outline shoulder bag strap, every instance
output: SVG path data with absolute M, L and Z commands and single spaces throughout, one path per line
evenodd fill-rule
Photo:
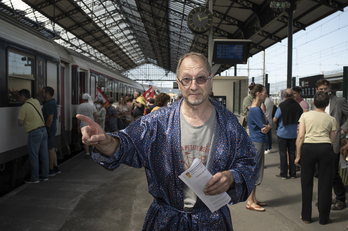
M 43 120 L 43 118 L 37 109 L 32 103 L 28 102 L 25 103 L 28 103 L 34 107 L 34 108 L 37 112 L 41 118 L 45 126 L 44 118 Z

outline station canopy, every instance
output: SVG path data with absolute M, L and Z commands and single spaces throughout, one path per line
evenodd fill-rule
M 167 72 L 175 72 L 178 60 L 180 56 L 190 51 L 200 52 L 208 57 L 208 32 L 201 34 L 195 34 L 187 26 L 188 13 L 195 7 L 209 7 L 208 1 L 188 0 L 80 0 L 0 0 L 0 16 L 9 17 L 29 26 L 32 30 L 39 31 L 47 37 L 68 48 L 85 55 L 111 68 L 124 72 L 134 69 L 145 64 L 152 64 L 161 68 Z M 249 52 L 249 57 L 269 47 L 287 37 L 288 17 L 287 10 L 293 9 L 293 33 L 303 30 L 312 24 L 338 11 L 342 11 L 348 4 L 348 0 L 302 0 L 283 2 L 285 1 L 253 0 L 213 0 L 213 39 L 248 39 L 252 41 Z M 232 65 L 224 65 L 220 67 L 220 72 L 229 69 Z M 150 77 L 147 80 L 159 81 Z M 291 7 L 289 9 L 281 8 L 283 6 Z

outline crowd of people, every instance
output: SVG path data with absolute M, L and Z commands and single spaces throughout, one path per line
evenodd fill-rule
M 79 105 L 77 109 L 77 113 L 88 117 L 94 121 L 99 124 L 103 131 L 111 133 L 127 128 L 129 124 L 130 124 L 141 117 L 152 112 L 153 111 L 157 110 L 161 107 L 166 106 L 170 101 L 170 96 L 166 93 L 160 93 L 153 98 L 149 98 L 149 103 L 147 103 L 144 97 L 137 91 L 133 92 L 133 97 L 125 96 L 127 97 L 120 97 L 119 103 L 115 105 L 113 98 L 108 98 L 108 102 L 104 103 L 101 99 L 97 100 L 94 105 L 91 96 L 87 93 L 83 94 L 82 97 L 83 102 Z M 78 119 L 78 131 L 80 134 L 82 128 L 87 125 L 84 121 Z M 84 147 L 86 154 L 85 158 L 90 158 L 90 147 L 84 143 Z
M 57 101 L 53 98 L 54 90 L 50 85 L 39 90 L 36 95 L 36 98 L 32 98 L 30 91 L 26 88 L 14 93 L 22 105 L 18 115 L 18 126 L 24 126 L 28 136 L 27 144 L 31 168 L 30 175 L 23 181 L 26 183 L 38 183 L 41 181 L 47 181 L 51 177 L 61 173 L 61 171 L 58 167 L 57 155 L 54 148 L 55 137 L 57 130 L 56 119 L 57 121 Z M 140 95 L 140 92 L 134 92 L 133 97 L 121 97 L 116 107 L 112 98 L 107 99 L 109 103 L 105 108 L 104 103 L 101 99 L 94 102 L 92 98 L 88 93 L 84 93 L 81 97 L 81 102 L 77 108 L 77 114 L 82 114 L 97 122 L 105 132 L 116 132 L 125 128 L 136 119 L 146 114 L 139 114 L 138 110 L 142 107 L 147 108 L 146 102 L 142 101 L 136 102 Z M 151 97 L 150 102 L 153 102 L 151 109 L 157 110 L 159 108 L 167 105 L 170 100 L 170 96 L 165 93 L 160 93 L 155 99 Z M 77 129 L 80 134 L 81 129 L 87 125 L 83 120 L 77 120 Z M 90 147 L 84 143 L 85 158 L 90 158 Z M 151 110 L 146 113 L 151 113 Z M 144 113 L 142 109 L 139 110 Z M 41 171 L 39 168 L 41 165 Z
M 249 95 L 243 99 L 243 116 L 247 117 L 247 122 L 244 126 L 258 151 L 259 163 L 258 179 L 262 179 L 264 166 L 264 154 L 271 153 L 272 141 L 271 129 L 268 129 L 272 124 L 276 126 L 280 163 L 280 174 L 275 175 L 284 180 L 297 178 L 296 171 L 301 171 L 302 207 L 300 218 L 306 223 L 311 223 L 313 186 L 314 177 L 318 177 L 318 200 L 317 205 L 319 213 L 319 224 L 327 224 L 330 220 L 329 216 L 331 210 L 343 210 L 346 206 L 345 197 L 346 191 L 339 173 L 339 165 L 340 153 L 345 158 L 348 154 L 348 143 L 346 139 L 346 133 L 348 129 L 348 123 L 345 119 L 348 115 L 348 102 L 343 98 L 330 94 L 330 82 L 324 79 L 319 79 L 316 84 L 316 92 L 313 103 L 316 110 L 309 111 L 309 104 L 301 97 L 302 89 L 297 86 L 287 89 L 283 93 L 284 100 L 277 108 L 268 97 L 262 85 L 253 83 L 249 84 Z M 247 208 L 256 211 L 266 211 L 261 206 L 267 204 L 256 200 L 255 193 L 252 193 L 247 202 Z M 336 197 L 332 199 L 332 188 Z M 266 143 L 267 148 L 263 148 Z

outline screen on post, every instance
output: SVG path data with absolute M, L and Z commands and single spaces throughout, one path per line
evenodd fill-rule
M 243 45 L 227 44 L 217 44 L 217 59 L 221 59 L 236 60 L 242 60 L 243 56 Z
M 250 40 L 243 41 L 241 40 L 215 40 L 214 43 L 213 60 L 212 60 L 214 64 L 228 64 L 232 65 L 237 64 L 245 64 L 247 61 L 249 50 L 250 44 Z

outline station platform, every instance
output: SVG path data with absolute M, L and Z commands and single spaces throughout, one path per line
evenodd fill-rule
M 36 184 L 25 184 L 0 199 L 0 216 L 1 230 L 12 231 L 32 230 L 37 231 L 93 231 L 104 230 L 136 231 L 141 230 L 146 213 L 152 201 L 152 197 L 148 192 L 144 169 L 136 169 L 123 165 L 114 171 L 108 171 L 101 167 L 91 159 L 84 159 L 84 153 L 81 153 L 59 166 L 62 173 L 49 179 L 49 181 Z M 340 211 L 331 211 L 331 222 L 326 225 L 320 225 L 318 221 L 318 211 L 315 205 L 317 198 L 317 178 L 315 182 L 312 207 L 312 223 L 306 224 L 300 219 L 301 207 L 301 194 L 300 177 L 301 171 L 297 172 L 297 178 L 285 180 L 275 177 L 279 172 L 279 155 L 275 138 L 274 147 L 271 153 L 265 156 L 265 169 L 263 183 L 257 188 L 256 195 L 259 200 L 267 203 L 266 212 L 259 212 L 247 210 L 245 201 L 230 207 L 234 230 L 272 230 L 293 231 L 304 230 L 308 231 L 345 230 L 348 224 L 348 208 Z

